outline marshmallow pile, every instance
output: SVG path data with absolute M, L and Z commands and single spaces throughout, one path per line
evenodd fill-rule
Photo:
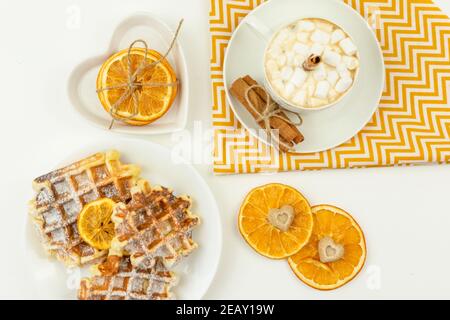
M 296 106 L 310 108 L 319 108 L 333 103 L 349 91 L 352 86 L 359 68 L 359 58 L 357 48 L 350 37 L 339 27 L 328 21 L 321 19 L 302 19 L 280 30 L 269 44 L 265 56 L 265 70 L 272 89 L 289 103 Z M 311 71 L 304 70 L 303 64 L 311 55 L 320 56 L 322 61 Z

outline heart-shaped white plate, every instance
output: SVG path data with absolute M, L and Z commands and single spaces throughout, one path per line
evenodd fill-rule
M 98 71 L 103 63 L 108 57 L 117 52 L 128 47 L 134 40 L 139 39 L 146 41 L 149 47 L 163 53 L 167 50 L 173 37 L 174 33 L 165 23 L 148 13 L 139 13 L 130 16 L 117 26 L 111 39 L 109 47 L 104 54 L 85 60 L 74 69 L 69 78 L 68 87 L 69 98 L 77 113 L 89 122 L 101 128 L 108 129 L 111 122 L 111 118 L 101 105 L 96 92 L 96 80 Z M 189 89 L 187 67 L 183 51 L 179 43 L 177 43 L 167 58 L 174 68 L 181 85 L 177 98 L 168 113 L 150 125 L 140 127 L 127 125 L 116 121 L 112 129 L 115 132 L 146 135 L 155 134 L 160 134 L 178 131 L 184 129 L 187 120 Z

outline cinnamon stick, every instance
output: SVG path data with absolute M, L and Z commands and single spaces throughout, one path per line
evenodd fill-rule
M 298 144 L 304 141 L 304 137 L 301 133 L 296 126 L 286 121 L 282 121 L 282 120 L 278 118 L 274 118 L 274 120 L 277 120 L 275 129 L 278 129 L 284 133 L 284 138 L 289 141 L 293 140 L 294 144 Z M 267 102 L 266 100 L 268 95 L 267 95 L 262 88 L 255 88 L 255 91 L 266 105 Z M 243 78 L 246 83 L 250 86 L 258 85 L 258 83 L 248 75 Z M 282 118 L 288 119 L 287 115 L 283 112 L 279 113 Z M 270 103 L 274 103 L 273 99 L 269 95 Z
M 245 94 L 250 87 L 244 80 L 245 79 L 240 78 L 235 81 L 232 85 L 230 91 L 246 108 L 255 119 L 260 118 L 260 112 L 266 108 L 266 104 L 259 96 L 256 92 L 256 90 L 252 90 L 248 93 L 248 97 L 251 103 L 258 112 L 251 108 L 245 98 Z M 291 139 L 286 139 L 286 138 L 281 130 L 279 130 L 279 139 L 286 145 L 280 144 L 279 145 L 280 150 L 284 152 L 288 151 L 285 145 L 291 147 L 295 146 Z M 276 118 L 271 118 L 269 122 L 271 129 L 278 129 L 282 119 Z M 259 121 L 258 123 L 261 128 L 266 129 L 264 121 Z
M 259 84 L 249 76 L 245 76 L 244 78 L 240 78 L 233 82 L 230 91 L 235 98 L 246 108 L 255 119 L 259 118 L 261 113 L 263 112 L 267 105 L 267 96 L 262 88 L 256 88 L 248 93 L 248 97 L 251 103 L 258 113 L 249 105 L 245 97 L 246 93 L 250 87 Z M 304 140 L 303 136 L 297 128 L 297 127 L 278 117 L 271 117 L 269 121 L 271 129 L 275 129 L 279 130 L 279 139 L 292 147 Z M 278 115 L 283 118 L 288 119 L 285 113 L 281 112 Z M 259 121 L 258 124 L 265 129 L 264 121 Z M 283 151 L 289 151 L 280 144 L 279 148 Z M 274 101 L 270 98 L 270 104 Z

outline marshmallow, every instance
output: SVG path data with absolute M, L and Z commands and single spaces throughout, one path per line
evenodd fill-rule
M 324 62 L 327 63 L 327 64 L 335 67 L 338 66 L 341 60 L 341 55 L 338 53 L 331 50 L 325 50 L 323 57 Z
M 339 75 L 336 71 L 332 70 L 333 71 L 329 71 L 327 75 L 327 80 L 330 84 L 333 88 L 334 87 L 339 79 Z
M 307 55 L 303 55 L 299 54 L 294 58 L 294 65 L 297 66 L 302 66 L 306 59 L 307 59 Z
M 350 77 L 351 77 L 351 73 L 350 72 L 347 68 L 346 64 L 342 62 L 336 68 L 336 70 L 341 78 Z
M 347 71 L 347 68 L 345 64 L 346 63 L 341 62 L 343 63 L 339 63 L 336 67 L 336 70 L 339 74 L 345 71 L 346 69 Z
M 328 94 L 328 99 L 332 100 L 336 100 L 339 94 L 338 93 L 335 89 L 331 88 Z
M 282 29 L 274 39 L 273 42 L 275 44 L 281 45 L 289 36 L 290 32 L 288 30 L 284 29 Z
M 304 90 L 301 90 L 295 94 L 293 98 L 293 101 L 296 105 L 303 106 L 306 104 L 307 94 L 308 93 Z
M 324 64 L 320 64 L 313 72 L 313 75 L 314 79 L 318 81 L 325 80 L 327 76 L 327 73 Z
M 272 72 L 271 72 L 269 77 L 271 78 L 269 79 L 275 80 L 280 79 L 281 81 L 281 72 L 277 70 L 278 71 Z
M 310 48 L 306 45 L 301 43 L 297 43 L 293 46 L 293 50 L 298 54 L 305 55 L 303 56 L 308 56 L 310 53 Z
M 346 38 L 346 39 L 340 41 L 339 44 L 339 45 L 346 55 L 353 55 L 357 52 L 357 48 L 356 47 L 350 38 Z
M 338 43 L 339 42 L 345 38 L 345 33 L 340 29 L 336 29 L 331 35 L 331 43 L 334 44 Z
M 284 88 L 283 97 L 287 99 L 290 99 L 295 90 L 295 85 L 290 82 L 288 82 Z
M 357 58 L 348 56 L 344 56 L 343 58 L 343 62 L 349 70 L 354 70 L 358 68 L 359 66 L 359 61 Z
M 281 92 L 284 88 L 284 84 L 282 80 L 280 79 L 276 79 L 271 82 L 271 83 L 274 88 L 279 92 Z
M 293 73 L 293 69 L 289 66 L 285 66 L 281 71 L 281 79 L 285 81 L 288 81 L 291 77 Z
M 311 31 L 315 29 L 315 24 L 313 22 L 306 20 L 302 20 L 298 22 L 297 26 L 298 30 L 303 31 Z
M 291 51 L 290 51 L 286 53 L 287 63 L 288 65 L 292 65 L 294 63 L 295 53 Z
M 305 69 L 301 68 L 296 68 L 290 80 L 296 87 L 301 87 L 304 83 L 306 80 L 308 76 L 308 73 L 303 70 Z
M 340 49 L 339 45 L 333 45 L 330 47 L 330 51 L 331 50 L 338 53 L 342 55 L 346 55 L 345 54 L 341 48 Z
M 311 54 L 317 55 L 321 56 L 324 51 L 325 47 L 323 45 L 316 43 L 314 43 L 311 48 L 310 51 Z
M 287 58 L 286 55 L 282 54 L 280 54 L 276 59 L 276 61 L 279 67 L 281 67 L 285 66 L 287 62 Z
M 341 78 L 351 78 L 352 76 L 349 70 L 348 69 L 344 69 L 346 70 L 339 73 L 339 74 Z
M 266 62 L 266 67 L 270 72 L 274 72 L 274 71 L 278 70 L 278 65 L 276 61 L 272 59 Z
M 323 31 L 324 31 L 329 34 L 333 31 L 333 25 L 329 23 L 322 21 L 317 21 L 315 24 L 317 28 Z
M 315 92 L 315 87 L 316 87 L 314 83 L 311 83 L 306 85 L 306 89 L 308 94 L 308 96 L 313 96 Z
M 349 89 L 353 83 L 353 79 L 349 77 L 344 77 L 346 78 L 341 78 L 337 83 L 335 87 L 335 90 L 339 93 L 343 93 Z
M 330 34 L 321 30 L 315 30 L 310 37 L 313 42 L 325 45 L 329 43 L 330 39 Z
M 276 45 L 272 45 L 271 48 L 268 53 L 268 56 L 273 59 L 278 59 L 276 58 L 280 57 L 278 56 L 283 54 L 282 51 L 281 47 L 280 47 Z
M 309 38 L 309 33 L 305 32 L 300 32 L 298 33 L 297 34 L 297 40 L 302 43 L 304 43 L 308 42 Z
M 313 78 L 312 77 L 308 77 L 307 81 L 306 81 L 305 85 L 315 85 L 315 82 Z
M 285 51 L 289 51 L 293 46 L 296 42 L 297 41 L 296 36 L 295 34 L 290 34 L 287 39 L 283 42 L 282 47 Z
M 314 97 L 310 98 L 308 102 L 309 102 L 309 106 L 314 108 L 326 105 L 328 102 L 328 101 L 324 99 L 312 98 Z
M 319 81 L 317 85 L 314 94 L 315 97 L 321 99 L 325 99 L 329 96 L 328 95 L 330 89 L 330 85 L 328 81 Z

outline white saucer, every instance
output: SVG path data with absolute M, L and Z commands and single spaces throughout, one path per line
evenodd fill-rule
M 64 161 L 61 166 L 97 152 L 115 149 L 121 152 L 122 162 L 138 164 L 142 170 L 141 176 L 149 180 L 152 185 L 162 185 L 172 188 L 177 195 L 187 194 L 191 196 L 193 201 L 192 212 L 200 217 L 201 225 L 193 230 L 193 237 L 200 247 L 176 266 L 175 271 L 179 279 L 179 283 L 173 290 L 177 299 L 201 299 L 204 295 L 212 282 L 217 269 L 220 258 L 222 246 L 222 233 L 218 207 L 208 185 L 191 165 L 178 158 L 173 158 L 170 150 L 153 143 L 139 140 L 116 139 L 109 142 L 99 142 L 75 152 Z M 26 235 L 25 261 L 28 271 L 26 276 L 29 283 L 32 298 L 38 299 L 75 299 L 80 278 L 89 275 L 89 267 L 83 268 L 66 269 L 57 259 L 47 257 L 31 222 L 27 220 Z
M 75 67 L 69 78 L 68 85 L 68 92 L 69 98 L 77 114 L 90 123 L 104 129 L 108 129 L 112 118 L 102 107 L 96 92 L 96 78 L 101 65 L 113 54 L 128 47 L 134 40 L 141 39 L 147 42 L 150 48 L 162 53 L 166 52 L 175 32 L 159 19 L 148 13 L 137 13 L 127 18 L 118 25 L 114 31 L 108 49 L 101 55 L 87 59 Z M 183 51 L 178 41 L 167 58 L 173 67 L 180 82 L 180 89 L 177 97 L 167 114 L 150 125 L 144 126 L 130 126 L 117 121 L 111 130 L 120 133 L 149 135 L 154 134 L 161 134 L 184 130 L 187 120 L 189 92 L 189 88 L 187 67 Z
M 233 110 L 240 122 L 256 136 L 260 128 L 244 106 L 232 97 L 229 90 L 233 81 L 238 78 L 248 74 L 261 84 L 264 84 L 263 57 L 266 44 L 245 22 L 248 17 L 255 16 L 270 28 L 276 30 L 287 23 L 303 18 L 321 18 L 329 20 L 342 27 L 353 39 L 359 50 L 361 67 L 357 80 L 351 92 L 347 94 L 343 100 L 331 108 L 314 112 L 302 113 L 304 124 L 299 128 L 306 140 L 296 147 L 296 153 L 307 153 L 325 151 L 346 142 L 359 132 L 370 120 L 377 108 L 384 88 L 385 73 L 383 57 L 378 41 L 366 21 L 352 8 L 339 0 L 271 0 L 259 6 L 243 20 L 235 31 L 229 43 L 226 53 L 224 64 L 224 80 L 227 96 Z M 265 142 L 264 137 L 258 137 Z

